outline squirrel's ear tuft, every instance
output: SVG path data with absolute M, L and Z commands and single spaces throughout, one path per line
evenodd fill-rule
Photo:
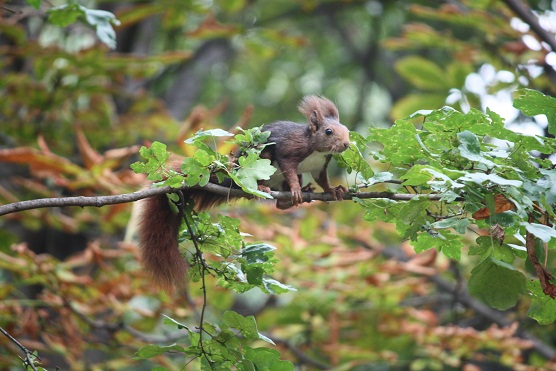
M 320 97 L 321 102 L 320 107 L 321 105 L 321 111 L 323 116 L 327 118 L 333 118 L 337 120 L 339 120 L 339 113 L 337 108 L 334 103 L 327 99 L 323 97 Z
M 337 109 L 335 105 L 331 101 L 324 97 L 320 96 L 311 95 L 303 98 L 298 107 L 300 112 L 307 117 L 311 121 L 312 114 L 316 111 L 317 115 L 316 115 L 319 120 L 326 118 L 331 118 L 339 120 L 339 114 Z

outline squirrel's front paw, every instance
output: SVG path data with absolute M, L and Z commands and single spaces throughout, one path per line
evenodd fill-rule
M 331 188 L 325 191 L 331 194 L 334 200 L 343 200 L 343 198 L 344 194 L 348 192 L 348 189 L 342 185 L 340 185 L 334 188 Z
M 290 200 L 277 200 L 276 207 L 279 209 L 284 210 L 290 208 L 294 206 L 297 206 L 303 202 L 302 199 L 302 189 L 300 188 L 296 190 L 291 190 L 292 195 Z
M 293 205 L 297 206 L 303 202 L 302 197 L 302 192 L 301 188 L 294 188 L 296 189 L 291 189 L 292 197 L 292 201 Z

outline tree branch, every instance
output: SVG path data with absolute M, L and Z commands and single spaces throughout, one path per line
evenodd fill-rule
M 167 187 L 148 188 L 144 190 L 126 194 L 107 196 L 95 196 L 89 197 L 83 196 L 52 198 L 46 198 L 23 201 L 8 204 L 0 206 L 0 216 L 22 211 L 34 209 L 56 207 L 77 206 L 84 207 L 88 206 L 99 207 L 109 205 L 127 203 L 136 201 L 158 195 L 187 189 L 187 187 L 177 188 Z M 397 194 L 389 192 L 359 192 L 357 193 L 347 193 L 343 196 L 344 200 L 350 200 L 356 197 L 361 199 L 384 198 L 400 201 L 408 201 L 418 197 L 424 197 L 432 201 L 440 201 L 443 195 L 433 194 Z M 233 198 L 246 198 L 251 199 L 256 196 L 244 192 L 240 189 L 234 189 L 215 184 L 209 183 L 203 187 L 198 187 L 211 192 Z M 325 193 L 303 192 L 302 195 L 303 202 L 322 201 L 326 202 L 335 201 L 330 193 Z M 291 199 L 291 193 L 288 191 L 271 191 L 270 195 L 273 199 L 280 200 L 286 200 Z
M 531 10 L 531 9 L 520 0 L 502 0 L 519 18 L 530 26 L 533 31 L 540 39 L 546 43 L 551 47 L 552 51 L 556 51 L 556 40 L 555 35 L 549 32 L 542 27 L 538 20 L 538 18 Z

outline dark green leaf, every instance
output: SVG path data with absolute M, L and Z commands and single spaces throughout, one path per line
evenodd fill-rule
M 493 258 L 488 258 L 475 267 L 472 271 L 468 284 L 470 294 L 478 298 L 492 307 L 502 310 L 510 308 L 516 304 L 519 296 L 525 293 L 525 288 L 526 280 L 524 275 L 509 264 Z
M 293 371 L 294 367 L 292 363 L 288 361 L 280 360 L 280 354 L 277 350 L 266 348 L 251 348 L 247 346 L 245 348 L 245 358 L 253 363 L 256 370 L 261 371 Z
M 482 155 L 481 150 L 480 142 L 477 136 L 473 133 L 467 130 L 464 131 L 459 133 L 458 132 L 457 136 L 461 143 L 458 148 L 460 152 L 461 156 L 465 158 L 475 162 L 479 162 L 490 168 L 495 166 L 494 162 L 491 161 Z
M 436 234 L 424 233 L 420 233 L 417 238 L 412 244 L 416 252 L 421 252 L 429 249 L 434 248 L 438 251 L 440 251 L 447 257 L 458 261 L 461 257 L 461 249 L 463 246 L 460 235 L 455 235 L 443 229 Z
M 210 178 L 210 173 L 209 169 L 194 158 L 187 157 L 189 158 L 185 158 L 181 166 L 181 169 L 184 174 L 185 180 L 185 185 L 190 187 L 194 186 L 198 184 L 202 186 L 202 185 L 206 185 Z
M 79 17 L 84 15 L 84 12 L 78 4 L 69 4 L 67 5 L 62 5 L 57 7 L 51 8 L 48 12 L 48 20 L 55 25 L 62 27 L 66 27 L 73 23 L 77 21 Z
M 400 177 L 400 179 L 405 179 L 402 185 L 409 185 L 416 186 L 426 184 L 433 179 L 433 175 L 428 171 L 430 167 L 423 165 L 417 165 L 412 166 L 407 172 Z
M 248 245 L 243 248 L 241 252 L 241 256 L 250 264 L 255 263 L 267 262 L 269 258 L 268 253 L 272 253 L 276 248 L 274 246 L 262 243 L 257 243 L 259 244 L 254 244 Z
M 465 233 L 470 223 L 467 218 L 455 217 L 444 219 L 436 222 L 432 224 L 433 228 L 443 229 L 444 228 L 454 228 L 457 232 L 461 234 Z
M 401 208 L 395 225 L 402 235 L 403 238 L 408 238 L 413 240 L 426 223 L 427 213 L 427 209 L 431 202 L 426 199 L 415 198 L 410 201 L 405 203 Z
M 538 280 L 532 280 L 527 283 L 527 288 L 531 294 L 532 302 L 528 312 L 528 315 L 542 325 L 547 325 L 556 321 L 556 300 L 545 294 L 542 289 Z
M 222 318 L 223 323 L 227 325 L 240 331 L 243 336 L 248 339 L 252 340 L 256 340 L 258 339 L 263 340 L 275 345 L 270 339 L 266 337 L 259 334 L 256 323 L 255 318 L 251 316 L 244 317 L 237 313 L 233 311 L 226 311 Z

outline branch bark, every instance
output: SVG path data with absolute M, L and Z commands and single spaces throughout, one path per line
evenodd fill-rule
M 539 22 L 537 17 L 531 10 L 531 9 L 520 0 L 503 0 L 504 3 L 523 21 L 529 25 L 533 31 L 540 39 L 546 43 L 551 47 L 552 51 L 556 51 L 556 39 L 555 35 L 544 29 Z
M 95 207 L 132 202 L 162 194 L 168 193 L 172 193 L 178 190 L 184 190 L 188 187 L 176 188 L 167 187 L 148 188 L 144 190 L 126 194 L 107 196 L 95 196 L 89 197 L 83 196 L 52 198 L 46 198 L 23 201 L 8 204 L 0 206 L 0 216 L 22 211 L 42 208 L 76 206 L 83 207 L 91 206 Z M 425 197 L 432 201 L 437 201 L 441 200 L 442 196 L 437 194 L 397 194 L 389 192 L 359 192 L 357 193 L 348 193 L 344 195 L 344 200 L 351 200 L 356 197 L 361 199 L 384 198 L 400 201 L 409 201 L 417 197 Z M 256 197 L 239 189 L 233 189 L 208 182 L 204 189 L 217 194 L 225 195 L 231 198 L 244 198 L 251 199 Z M 303 192 L 302 195 L 303 202 L 321 201 L 328 202 L 335 201 L 330 193 L 325 193 Z M 270 196 L 276 200 L 286 200 L 291 199 L 291 193 L 288 191 L 271 191 Z

